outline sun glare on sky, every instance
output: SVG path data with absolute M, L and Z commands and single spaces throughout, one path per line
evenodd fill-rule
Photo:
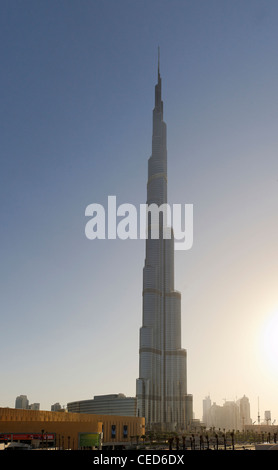
M 261 343 L 261 347 L 262 359 L 264 363 L 264 366 L 267 370 L 267 372 L 273 374 L 273 379 L 278 379 L 278 308 L 277 308 L 269 314 L 266 318 L 264 322 L 262 330 Z

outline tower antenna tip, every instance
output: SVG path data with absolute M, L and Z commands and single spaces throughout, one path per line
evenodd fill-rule
M 158 74 L 160 71 L 160 48 L 158 45 Z

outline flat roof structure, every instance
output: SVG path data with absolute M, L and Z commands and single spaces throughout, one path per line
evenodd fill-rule
M 79 447 L 80 435 L 87 433 L 100 433 L 102 440 L 102 444 L 108 446 L 120 446 L 129 445 L 132 437 L 136 436 L 140 437 L 145 434 L 145 418 L 125 416 L 115 416 L 95 414 L 45 411 L 31 410 L 26 410 L 7 408 L 0 408 L 0 441 L 5 441 L 5 434 L 7 440 L 19 440 L 23 441 L 30 440 L 32 436 L 34 439 L 40 439 L 43 433 L 43 441 L 60 448 L 77 450 Z

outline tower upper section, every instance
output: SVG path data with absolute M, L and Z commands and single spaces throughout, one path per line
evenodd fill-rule
M 153 123 L 152 146 L 152 154 L 148 162 L 148 178 L 147 201 L 148 204 L 154 203 L 160 205 L 167 202 L 167 154 L 166 133 L 167 131 L 165 122 L 163 120 L 162 82 L 160 72 L 159 62 L 158 65 L 158 80 L 155 89 L 155 106 L 153 110 Z

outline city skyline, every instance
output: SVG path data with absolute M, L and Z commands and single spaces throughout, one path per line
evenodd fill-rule
M 150 154 L 153 84 L 156 78 L 157 45 L 160 44 L 166 121 L 168 128 L 168 152 L 171 157 L 168 192 L 170 203 L 194 204 L 194 242 L 191 250 L 175 253 L 175 288 L 181 292 L 182 341 L 188 352 L 187 364 L 188 390 L 194 396 L 193 407 L 196 418 L 202 418 L 202 399 L 209 394 L 218 403 L 247 395 L 250 401 L 252 418 L 256 419 L 259 396 L 261 414 L 270 409 L 273 420 L 278 418 L 277 388 L 278 270 L 276 261 L 277 245 L 278 166 L 277 153 L 278 97 L 278 63 L 276 57 L 278 6 L 276 1 L 180 1 L 104 2 L 28 1 L 28 7 L 21 1 L 3 1 L 0 6 L 2 66 L 1 149 L 1 303 L 0 354 L 4 360 L 1 367 L 1 406 L 14 406 L 15 397 L 22 393 L 46 410 L 55 402 L 66 403 L 108 393 L 121 393 L 135 397 L 142 301 L 142 273 L 145 244 L 143 240 L 88 240 L 85 235 L 85 207 L 93 202 L 105 205 L 108 195 L 116 195 L 119 203 L 129 202 L 137 206 L 145 201 L 146 155 Z
M 210 427 L 214 423 L 209 423 L 207 417 L 206 417 L 211 408 L 215 407 L 222 411 L 225 406 L 237 405 L 238 408 L 243 407 L 243 415 L 245 420 L 245 424 L 251 425 L 255 424 L 260 425 L 277 425 L 276 420 L 272 418 L 271 410 L 261 410 L 258 397 L 258 401 L 257 415 L 252 417 L 250 414 L 250 405 L 249 398 L 244 395 L 243 396 L 234 400 L 229 400 L 223 399 L 223 403 L 217 403 L 209 396 L 204 397 L 202 401 L 203 404 L 202 409 L 203 410 L 202 417 L 198 417 L 197 419 L 193 416 L 194 421 L 200 421 L 200 424 L 205 423 Z M 126 399 L 128 404 L 132 403 L 133 408 L 131 414 L 137 417 L 136 401 L 136 397 L 127 397 L 121 393 L 115 394 L 101 395 L 92 397 L 87 400 L 78 401 L 64 405 L 62 405 L 58 402 L 51 405 L 51 411 L 67 410 L 73 412 L 95 413 L 95 411 L 89 409 L 96 399 L 101 401 L 120 399 Z M 40 409 L 40 403 L 34 403 L 30 405 L 27 395 L 21 395 L 17 397 L 16 396 L 14 408 L 19 409 Z M 110 413 L 102 412 L 104 414 L 111 414 L 111 402 L 107 408 Z M 240 425 L 243 426 L 244 422 L 239 421 Z M 112 414 L 118 414 L 114 409 Z M 242 402 L 246 405 L 241 405 Z

